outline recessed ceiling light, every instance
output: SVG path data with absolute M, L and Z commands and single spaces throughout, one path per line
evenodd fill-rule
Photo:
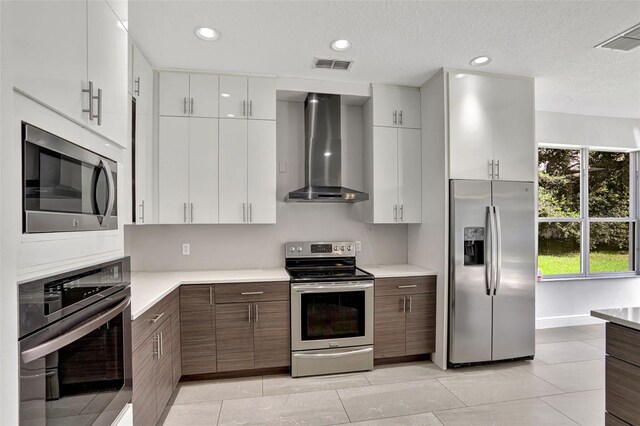
M 206 41 L 212 41 L 216 40 L 221 36 L 220 32 L 212 28 L 206 27 L 197 27 L 194 31 L 195 35 L 199 38 Z
M 487 65 L 492 61 L 492 58 L 488 56 L 480 56 L 475 58 L 470 61 L 470 65 L 476 67 Z
M 338 40 L 334 40 L 331 44 L 331 48 L 335 51 L 339 51 L 340 52 L 349 50 L 352 46 L 352 44 L 349 40 L 343 39 L 336 39 Z

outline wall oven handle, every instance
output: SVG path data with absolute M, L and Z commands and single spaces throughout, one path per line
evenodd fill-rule
M 22 352 L 21 356 L 24 363 L 29 363 L 60 349 L 81 338 L 105 324 L 123 312 L 130 304 L 131 297 L 127 296 L 124 300 L 108 311 L 97 316 L 72 329 L 66 333 L 60 336 L 39 345 L 35 347 Z
M 100 159 L 99 166 L 103 168 L 104 172 L 105 172 L 108 185 L 108 194 L 107 207 L 104 216 L 102 217 L 101 224 L 102 227 L 107 227 L 109 223 L 109 219 L 113 210 L 115 199 L 115 187 L 114 183 L 111 169 L 107 161 Z
M 310 354 L 300 353 L 294 353 L 292 357 L 299 358 L 339 358 L 368 353 L 373 352 L 373 348 L 365 348 L 361 349 L 347 352 L 333 353 L 314 353 Z

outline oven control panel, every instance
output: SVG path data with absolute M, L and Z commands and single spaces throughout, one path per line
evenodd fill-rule
M 285 255 L 287 258 L 296 257 L 355 257 L 356 253 L 355 246 L 355 242 L 351 241 L 326 241 L 324 242 L 289 242 L 285 244 Z

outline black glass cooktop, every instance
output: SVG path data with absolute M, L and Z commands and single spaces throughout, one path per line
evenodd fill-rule
M 303 281 L 308 282 L 340 281 L 373 279 L 372 275 L 356 267 L 325 268 L 317 267 L 315 268 L 286 268 L 287 271 L 291 278 L 291 281 L 299 282 Z

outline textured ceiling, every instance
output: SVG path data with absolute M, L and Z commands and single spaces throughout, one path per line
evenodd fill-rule
M 536 77 L 536 109 L 586 114 L 640 118 L 640 48 L 628 53 L 596 49 L 593 46 L 640 22 L 640 1 L 440 1 L 197 1 L 129 0 L 129 28 L 131 36 L 155 67 L 238 72 L 342 81 L 382 83 L 420 86 L 440 67 L 469 68 L 469 59 L 479 55 L 490 55 L 494 60 L 483 71 Z M 315 70 L 311 66 L 313 57 L 346 58 L 355 61 L 350 71 Z M 222 37 L 217 42 L 203 42 L 193 35 L 194 26 L 211 26 L 221 31 Z M 333 52 L 328 45 L 335 38 L 349 38 L 355 45 L 349 52 Z

